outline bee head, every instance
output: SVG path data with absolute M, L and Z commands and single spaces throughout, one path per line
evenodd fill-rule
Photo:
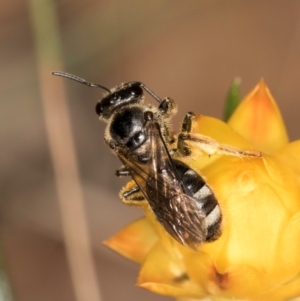
M 102 100 L 98 102 L 95 109 L 100 118 L 106 120 L 110 118 L 116 109 L 129 104 L 134 104 L 138 103 L 142 100 L 143 94 L 143 90 L 138 82 L 134 82 L 132 83 L 126 83 L 118 87 L 114 90 L 110 91 Z
M 64 72 L 59 71 L 55 71 L 51 73 L 56 76 L 64 77 L 75 81 L 90 87 L 99 88 L 108 92 L 97 104 L 95 109 L 100 119 L 107 120 L 111 117 L 115 110 L 120 108 L 123 106 L 131 104 L 137 104 L 141 102 L 143 98 L 143 89 L 148 93 L 161 104 L 162 99 L 159 97 L 146 86 L 140 82 L 134 81 L 123 84 L 111 90 L 101 85 L 92 83 L 85 80 L 77 76 Z

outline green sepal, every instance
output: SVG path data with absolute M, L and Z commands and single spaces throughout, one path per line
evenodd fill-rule
M 230 88 L 228 92 L 225 104 L 224 113 L 224 120 L 227 122 L 231 116 L 232 114 L 238 106 L 240 102 L 240 89 L 241 79 L 238 77 L 236 77 L 231 84 Z

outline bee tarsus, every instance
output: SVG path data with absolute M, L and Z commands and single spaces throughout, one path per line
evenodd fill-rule
M 129 170 L 124 167 L 121 168 L 117 170 L 116 170 L 115 174 L 117 177 L 130 176 L 130 170 Z

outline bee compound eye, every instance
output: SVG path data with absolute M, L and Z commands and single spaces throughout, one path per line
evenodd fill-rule
M 135 133 L 131 138 L 126 145 L 127 145 L 127 147 L 131 148 L 135 148 L 139 146 L 144 142 L 146 138 L 145 133 L 142 132 L 142 131 L 138 131 L 140 132 Z
M 139 145 L 143 143 L 145 139 L 145 134 L 142 132 L 137 133 L 136 136 L 135 134 L 133 138 L 136 145 Z
M 143 89 L 138 85 L 133 85 L 132 87 L 131 85 L 130 91 L 131 95 L 136 96 L 134 97 L 138 96 L 142 96 L 143 94 Z
M 101 102 L 98 102 L 96 105 L 95 110 L 98 116 L 100 116 L 103 112 L 103 105 L 102 107 Z

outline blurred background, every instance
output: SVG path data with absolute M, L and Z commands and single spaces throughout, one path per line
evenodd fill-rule
M 224 102 L 231 81 L 238 75 L 242 80 L 241 93 L 243 97 L 263 77 L 276 99 L 284 117 L 291 140 L 299 139 L 300 97 L 300 2 L 296 0 L 287 1 L 273 0 L 190 0 L 186 1 L 158 0 L 146 1 L 96 0 L 46 0 L 32 1 L 14 0 L 0 0 L 1 5 L 0 16 L 0 125 L 1 153 L 0 159 L 1 223 L 1 246 L 2 260 L 13 295 L 13 300 L 24 301 L 66 301 L 97 300 L 92 298 L 79 300 L 73 286 L 57 188 L 57 166 L 53 167 L 53 154 L 49 142 L 49 124 L 59 126 L 59 104 L 47 115 L 47 105 L 43 99 L 53 99 L 53 103 L 62 102 L 60 90 L 67 89 L 67 100 L 74 142 L 73 149 L 76 153 L 88 230 L 90 237 L 97 285 L 103 301 L 170 300 L 153 294 L 135 286 L 139 267 L 116 254 L 102 245 L 102 241 L 110 237 L 122 227 L 142 215 L 140 209 L 127 207 L 119 201 L 118 192 L 126 180 L 116 178 L 113 173 L 121 164 L 103 142 L 105 124 L 98 121 L 94 109 L 96 102 L 102 97 L 102 91 L 89 88 L 74 82 L 51 76 L 50 72 L 58 68 L 110 88 L 123 82 L 136 80 L 144 82 L 161 97 L 170 96 L 178 103 L 179 111 L 174 120 L 174 128 L 178 129 L 185 112 L 190 111 L 222 118 Z M 57 29 L 55 34 L 47 33 L 48 24 Z M 62 141 L 58 146 L 63 150 L 67 144 Z M 52 10 L 52 16 L 46 15 L 50 6 Z M 73 192 L 72 184 L 68 191 Z

